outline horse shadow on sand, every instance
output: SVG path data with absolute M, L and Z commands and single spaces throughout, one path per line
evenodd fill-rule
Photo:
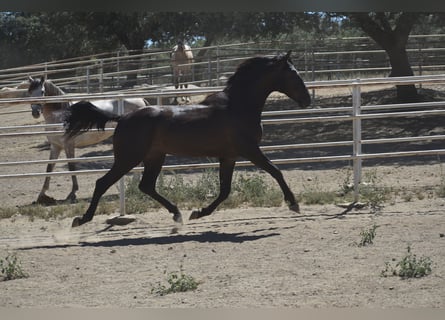
M 280 235 L 279 233 L 273 232 L 266 234 L 247 234 L 243 232 L 238 232 L 232 233 L 224 232 L 209 231 L 196 234 L 174 234 L 162 236 L 149 237 L 147 236 L 135 238 L 128 238 L 110 239 L 98 241 L 80 241 L 79 243 L 39 245 L 21 248 L 18 250 L 47 249 L 54 249 L 74 247 L 102 247 L 106 248 L 113 247 L 139 246 L 150 245 L 171 245 L 190 242 L 209 243 L 222 243 L 224 242 L 237 244 L 259 240 Z M 96 232 L 96 234 L 109 229 L 109 226 L 104 229 Z

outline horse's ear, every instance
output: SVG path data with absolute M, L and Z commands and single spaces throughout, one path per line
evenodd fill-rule
M 46 81 L 46 77 L 44 74 L 42 77 L 41 75 L 40 82 L 43 83 Z
M 290 56 L 292 52 L 290 49 L 285 56 L 285 59 L 288 60 L 290 59 Z
M 28 80 L 31 84 L 33 82 L 33 78 L 30 76 L 28 76 Z

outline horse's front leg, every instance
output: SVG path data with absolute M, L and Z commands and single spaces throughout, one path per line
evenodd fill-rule
M 300 211 L 299 205 L 294 195 L 290 189 L 283 176 L 281 172 L 263 153 L 258 146 L 251 147 L 246 145 L 243 151 L 243 156 L 249 160 L 254 164 L 268 173 L 277 181 L 284 195 L 284 199 L 288 205 L 290 210 L 299 213 Z
M 50 205 L 55 204 L 56 200 L 52 197 L 46 195 L 46 191 L 48 191 L 51 177 L 47 176 L 45 179 L 44 183 L 40 192 L 37 199 L 37 204 Z M 50 155 L 49 159 L 51 160 L 56 159 L 60 156 L 61 149 L 58 145 L 50 144 Z M 46 172 L 48 173 L 52 172 L 54 168 L 55 164 L 56 163 L 50 163 L 47 165 Z
M 229 195 L 231 190 L 231 186 L 233 174 L 235 163 L 235 159 L 220 159 L 220 169 L 219 173 L 220 183 L 220 193 L 218 197 L 208 206 L 199 210 L 193 211 L 188 220 L 197 219 L 209 215 L 216 209 L 218 205 L 226 199 Z
M 79 190 L 77 178 L 75 175 L 72 175 L 72 189 L 71 191 L 66 198 L 66 200 L 71 202 L 73 204 L 76 200 L 76 192 Z M 71 140 L 65 143 L 64 147 L 66 155 L 68 159 L 71 159 L 75 157 L 75 149 L 73 140 L 71 138 Z M 68 162 L 68 165 L 69 171 L 76 171 L 76 166 L 74 162 Z

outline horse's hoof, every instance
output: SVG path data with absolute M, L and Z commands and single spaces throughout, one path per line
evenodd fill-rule
M 72 204 L 77 203 L 77 199 L 76 195 L 72 195 L 70 194 L 65 200 L 65 201 L 70 203 Z
M 201 211 L 196 210 L 198 211 L 193 211 L 190 216 L 189 219 L 190 220 L 199 219 L 201 216 Z
M 296 212 L 296 213 L 300 213 L 300 209 L 298 203 L 291 205 L 289 207 L 290 210 Z
M 37 204 L 46 205 L 55 205 L 57 200 L 52 197 L 45 195 L 40 195 L 37 200 L 36 202 Z
M 72 228 L 80 226 L 82 224 L 81 217 L 75 217 L 72 223 Z
M 173 215 L 173 220 L 177 223 L 182 225 L 183 223 L 183 221 L 181 213 L 178 213 Z

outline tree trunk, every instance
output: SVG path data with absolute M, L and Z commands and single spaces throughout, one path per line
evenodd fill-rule
M 398 18 L 394 19 L 382 12 L 379 12 L 371 15 L 367 13 L 354 13 L 349 16 L 379 45 L 387 52 L 392 69 L 389 77 L 413 76 L 413 72 L 410 65 L 406 49 L 406 45 L 408 40 L 409 34 L 414 24 L 419 17 L 417 13 L 404 12 L 399 15 Z M 397 97 L 400 102 L 414 102 L 418 101 L 418 95 L 415 85 L 397 85 Z M 394 28 L 391 27 L 391 19 L 395 24 Z
M 393 77 L 412 76 L 414 75 L 411 67 L 409 61 L 407 53 L 405 47 L 399 49 L 397 46 L 394 48 L 386 48 L 385 50 L 389 56 L 390 62 L 392 69 L 389 77 Z M 406 103 L 409 102 L 414 102 L 418 101 L 418 97 L 417 90 L 415 85 L 396 85 L 398 101 Z

